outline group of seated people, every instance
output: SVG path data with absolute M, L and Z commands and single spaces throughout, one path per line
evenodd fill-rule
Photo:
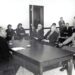
M 44 44 L 48 44 L 54 46 L 57 39 L 59 35 L 58 31 L 56 27 L 56 23 L 53 23 L 51 26 L 50 30 L 44 35 L 44 29 L 42 25 L 42 24 L 39 23 L 37 27 L 38 28 L 33 31 L 33 36 L 32 34 L 33 38 L 33 39 L 37 40 L 43 43 Z
M 59 20 L 59 24 L 61 24 L 61 26 L 59 26 L 59 32 L 58 29 L 56 27 L 56 23 L 52 23 L 52 24 L 49 31 L 43 36 L 42 33 L 44 33 L 40 30 L 44 30 L 43 29 L 41 24 L 38 24 L 38 26 L 36 30 L 36 35 L 40 34 L 38 35 L 40 36 L 35 36 L 34 39 L 39 40 L 40 38 L 40 41 L 46 44 L 47 41 L 47 44 L 54 47 L 54 46 L 57 47 L 61 47 L 66 46 L 75 47 L 75 23 L 73 26 L 69 26 L 69 23 L 65 23 L 62 19 L 61 22 Z M 67 66 L 66 61 L 62 63 L 63 67 L 59 70 L 62 71 L 67 68 Z M 39 31 L 38 32 L 38 30 L 39 30 Z
M 49 31 L 44 35 L 43 36 L 44 31 L 43 33 L 43 28 L 41 24 L 38 24 L 38 26 L 36 30 L 34 31 L 34 35 L 32 35 L 34 39 L 39 40 L 44 43 L 45 42 L 46 42 L 50 45 L 55 46 L 58 44 L 60 47 L 60 43 L 62 43 L 67 39 L 71 37 L 72 37 L 73 34 L 75 30 L 75 26 L 71 27 L 70 25 L 69 27 L 69 23 L 66 23 L 60 32 L 60 28 L 58 32 L 58 30 L 56 26 L 56 23 L 52 23 L 52 24 Z M 68 43 L 64 45 L 68 45 L 71 44 L 72 46 L 72 41 L 69 42 L 68 40 Z
M 31 36 L 35 39 L 44 42 L 42 43 L 46 43 L 46 42 L 50 45 L 54 46 L 58 43 L 62 43 L 67 39 L 72 36 L 72 35 L 75 30 L 75 26 L 71 27 L 70 28 L 69 23 L 65 23 L 62 19 L 62 17 L 59 19 L 62 21 L 59 21 L 59 32 L 56 26 L 56 23 L 52 23 L 52 24 L 49 31 L 44 35 L 44 29 L 41 23 L 38 24 L 36 30 L 34 27 L 34 29 Z M 24 28 L 22 27 L 22 23 L 20 23 L 16 26 L 18 27 L 14 30 L 12 29 L 12 25 L 10 24 L 8 25 L 6 30 L 7 34 L 7 39 L 6 37 L 7 40 L 16 39 L 22 39 L 26 37 L 27 35 Z M 72 46 L 71 42 L 72 44 L 72 41 L 66 44 L 67 45 L 71 44 Z M 62 26 L 61 24 L 62 22 Z M 59 45 L 60 47 L 60 44 Z
M 16 39 L 21 39 L 25 38 L 26 35 L 27 37 L 27 33 L 26 33 L 24 28 L 22 27 L 22 23 L 20 23 L 16 26 L 18 27 L 14 30 L 12 29 L 12 25 L 10 24 L 8 25 L 6 30 L 7 34 L 7 39 L 6 37 L 7 40 Z
M 74 24 L 72 28 L 71 26 L 70 28 L 69 23 L 65 23 L 65 22 L 61 20 L 62 21 L 59 21 L 60 26 L 59 27 L 59 32 L 56 26 L 56 23 L 52 23 L 52 24 L 49 31 L 44 35 L 43 36 L 44 32 L 44 29 L 41 23 L 38 23 L 37 28 L 33 30 L 32 36 L 34 37 L 32 39 L 38 40 L 40 42 L 44 42 L 42 43 L 57 47 L 61 47 L 65 45 L 69 45 L 70 46 L 75 47 L 75 26 Z M 8 40 L 8 41 L 15 38 L 13 37 L 16 36 L 17 36 L 18 39 L 22 39 L 25 38 L 26 34 L 27 35 L 24 28 L 23 28 L 21 23 L 19 23 L 15 31 L 12 29 L 12 25 L 9 24 L 7 27 L 7 28 L 5 31 L 1 26 L 0 29 L 0 44 L 2 44 L 0 47 L 0 63 L 2 61 L 3 63 L 4 60 L 8 60 L 11 55 L 10 50 L 11 52 L 11 50 L 8 45 L 6 40 Z

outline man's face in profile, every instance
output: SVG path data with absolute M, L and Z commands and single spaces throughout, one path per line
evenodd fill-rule
M 6 29 L 1 28 L 0 35 L 1 37 L 6 38 L 7 34 L 5 30 Z
M 57 28 L 55 27 L 57 26 L 53 25 L 52 24 L 51 31 L 53 31 Z

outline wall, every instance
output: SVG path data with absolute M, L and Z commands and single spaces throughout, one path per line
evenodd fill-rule
M 72 25 L 72 21 L 75 14 L 75 0 L 0 0 L 0 25 L 4 26 L 6 29 L 7 24 L 12 24 L 13 28 L 15 29 L 18 23 L 22 23 L 24 28 L 29 28 L 29 5 L 40 5 L 44 6 L 44 25 L 45 27 L 49 27 L 53 22 L 56 22 L 58 27 L 58 23 L 59 19 L 61 16 L 65 18 L 64 19 L 65 21 L 70 23 L 70 25 Z

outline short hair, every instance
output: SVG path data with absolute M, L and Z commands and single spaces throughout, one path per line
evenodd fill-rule
M 22 23 L 18 23 L 17 27 L 19 27 L 21 25 L 22 27 Z
M 17 24 L 20 25 L 22 25 L 22 23 Z
M 8 28 L 13 25 L 9 24 L 8 23 L 7 28 Z
M 56 25 L 56 23 L 52 23 L 52 25 Z
M 60 17 L 60 20 L 62 18 L 63 20 L 63 17 Z
M 56 26 L 56 23 L 52 23 L 51 27 L 54 26 Z

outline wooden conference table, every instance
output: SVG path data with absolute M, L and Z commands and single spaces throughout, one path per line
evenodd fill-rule
M 60 66 L 61 66 L 60 63 L 66 60 L 67 60 L 68 64 L 67 62 L 68 67 L 67 70 L 67 75 L 72 75 L 72 60 L 71 62 L 73 55 L 72 57 L 72 53 L 68 51 L 67 51 L 57 48 L 45 45 L 43 45 L 40 43 L 33 40 L 32 41 L 20 40 L 16 40 L 14 41 L 13 42 L 12 48 L 13 47 L 24 47 L 25 49 L 24 50 L 14 51 L 13 50 L 13 55 L 17 61 L 17 65 L 18 64 L 24 67 L 35 74 L 36 75 L 43 75 L 43 72 L 49 70 L 54 69 L 52 68 L 56 68 Z M 30 47 L 28 46 L 30 43 L 31 46 Z

